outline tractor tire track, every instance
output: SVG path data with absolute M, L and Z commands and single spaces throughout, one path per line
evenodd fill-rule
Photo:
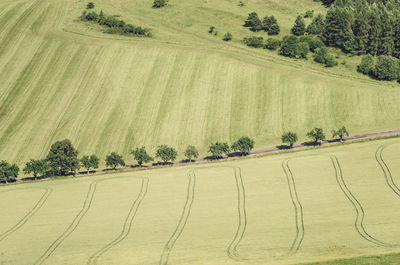
M 18 221 L 15 225 L 8 230 L 1 234 L 0 235 L 0 242 L 4 240 L 7 237 L 19 229 L 27 223 L 42 207 L 49 197 L 53 190 L 52 188 L 43 188 L 43 190 L 45 191 L 41 198 L 39 199 L 35 205 L 30 211 L 26 213 L 24 217 Z M 42 189 L 42 188 L 38 188 L 38 189 Z M 30 189 L 32 188 L 27 188 Z
M 400 190 L 399 188 L 394 181 L 393 178 L 392 174 L 388 166 L 384 160 L 382 154 L 384 150 L 389 144 L 384 144 L 386 145 L 379 146 L 375 154 L 375 158 L 377 162 L 382 170 L 383 174 L 384 174 L 387 185 L 389 186 L 396 195 L 400 197 Z
M 227 250 L 227 253 L 230 258 L 236 260 L 240 260 L 237 252 L 237 248 L 243 237 L 246 230 L 247 225 L 247 221 L 245 197 L 245 190 L 241 173 L 241 168 L 237 167 L 235 169 L 234 167 L 236 184 L 238 195 L 238 208 L 239 222 L 237 230 L 233 240 L 232 241 Z
M 183 231 L 186 225 L 188 219 L 190 215 L 191 208 L 193 204 L 195 195 L 196 177 L 194 170 L 193 170 L 188 173 L 189 184 L 188 182 L 186 201 L 179 221 L 177 226 L 175 230 L 169 239 L 164 248 L 160 260 L 160 265 L 167 265 L 168 263 L 169 256 L 176 242 L 179 238 Z
M 289 166 L 289 159 L 287 159 L 282 162 L 282 167 L 287 179 L 291 200 L 295 210 L 296 232 L 296 234 L 292 244 L 289 250 L 289 255 L 295 255 L 299 249 L 304 238 L 305 231 L 304 224 L 303 209 L 297 193 L 295 181 L 293 175 Z
M 140 206 L 147 193 L 149 180 L 148 178 L 142 178 L 142 183 L 140 192 L 138 196 L 133 203 L 126 219 L 122 230 L 119 236 L 90 257 L 87 263 L 88 265 L 93 264 L 97 264 L 97 261 L 100 257 L 102 255 L 110 249 L 115 246 L 126 238 L 129 234 L 131 230 L 133 221 Z
M 356 212 L 356 219 L 354 225 L 359 235 L 368 241 L 376 245 L 387 247 L 392 247 L 395 246 L 381 241 L 375 238 L 368 233 L 365 229 L 363 223 L 365 216 L 365 212 L 361 204 L 351 192 L 347 186 L 344 180 L 342 170 L 338 159 L 335 155 L 331 155 L 330 158 L 335 171 L 336 179 L 339 186 L 347 198 L 353 206 Z

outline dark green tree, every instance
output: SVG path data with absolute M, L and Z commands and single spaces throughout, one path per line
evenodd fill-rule
M 283 143 L 288 143 L 290 147 L 291 149 L 296 141 L 297 143 L 298 138 L 296 133 L 290 132 L 286 132 L 288 133 L 284 133 L 281 138 Z
M 235 151 L 239 151 L 242 155 L 247 155 L 254 147 L 254 140 L 248 137 L 242 137 L 232 144 L 231 149 Z
M 249 14 L 247 19 L 245 22 L 244 27 L 249 27 L 251 31 L 259 31 L 263 29 L 262 23 L 256 12 L 253 12 Z
M 28 162 L 27 162 L 23 170 L 24 173 L 27 174 L 33 174 L 35 180 L 36 180 L 38 176 L 44 175 L 48 169 L 48 164 L 46 160 L 45 159 L 39 160 L 32 159 Z
M 335 65 L 337 65 L 337 61 L 335 59 L 333 55 L 331 55 L 326 47 L 322 47 L 318 49 L 317 49 L 315 54 L 314 61 L 323 64 L 327 67 L 331 67 Z
M 177 155 L 177 151 L 172 147 L 170 147 L 166 145 L 160 145 L 157 150 L 156 153 L 156 157 L 160 158 L 163 162 L 165 164 L 170 161 L 174 161 L 176 159 Z
M 351 27 L 351 21 L 352 17 L 350 12 L 344 8 L 330 8 L 327 13 L 325 21 L 325 29 L 323 34 L 323 38 L 325 42 L 328 46 L 336 47 L 345 50 L 350 50 L 355 48 L 351 46 L 354 40 L 354 36 Z
M 144 164 L 142 163 L 147 163 L 154 160 L 147 152 L 144 146 L 140 148 L 136 148 L 136 149 L 131 151 L 131 154 L 135 157 L 133 158 L 137 161 L 139 166 L 141 166 Z
M 88 13 L 87 13 L 85 17 L 86 20 L 91 21 L 96 21 L 99 17 L 97 13 L 93 11 Z
M 308 10 L 307 12 L 306 10 L 306 14 L 305 12 L 304 18 L 312 18 L 314 14 L 314 10 Z
M 232 40 L 232 34 L 229 32 L 228 32 L 223 36 L 223 39 L 224 41 L 228 41 Z
M 343 140 L 345 136 L 349 136 L 349 132 L 347 130 L 345 126 L 342 126 L 342 127 L 336 130 L 332 130 L 332 137 L 334 138 L 338 137 L 340 141 L 344 141 Z
M 307 33 L 311 35 L 320 35 L 324 32 L 325 26 L 325 24 L 323 16 L 319 14 L 320 15 L 317 15 L 307 27 L 306 30 Z
M 123 166 L 125 166 L 125 161 L 124 161 L 122 156 L 115 152 L 110 153 L 112 154 L 107 155 L 106 160 L 105 158 L 106 166 L 108 167 L 112 167 L 112 169 L 116 169 L 116 168 L 118 165 Z
M 281 42 L 279 40 L 271 38 L 268 38 L 266 41 L 265 47 L 266 49 L 275 50 L 279 48 L 281 44 Z
M 358 72 L 368 75 L 372 74 L 375 66 L 375 62 L 373 57 L 372 56 L 368 54 L 368 55 L 363 56 L 360 64 L 357 68 Z
M 199 154 L 199 153 L 195 146 L 189 145 L 188 145 L 184 153 L 185 157 L 187 158 L 189 162 L 192 161 L 192 158 L 198 158 Z
M 300 36 L 304 35 L 306 28 L 304 20 L 301 16 L 298 16 L 295 21 L 294 25 L 291 30 L 291 32 L 293 35 Z
M 75 172 L 79 167 L 78 151 L 74 148 L 70 140 L 66 139 L 64 140 L 55 142 L 51 147 L 46 159 L 48 163 L 50 171 L 49 173 L 53 176 L 64 176 L 71 172 Z
M 315 145 L 319 142 L 317 141 L 321 141 L 325 140 L 326 137 L 324 133 L 322 128 L 314 128 L 314 129 L 308 132 L 306 136 L 313 140 L 313 141 Z
M 255 37 L 246 37 L 243 39 L 243 43 L 250 47 L 259 48 L 263 46 L 263 37 L 257 37 L 253 36 Z
M 310 48 L 307 42 L 299 42 L 296 47 L 296 56 L 300 57 L 301 58 L 307 58 L 307 56 L 310 50 Z
M 400 69 L 399 60 L 393 57 L 384 55 L 380 55 L 377 59 L 373 73 L 375 78 L 379 80 L 386 80 L 390 81 L 399 79 Z
M 99 159 L 96 155 L 86 156 L 88 155 L 81 157 L 80 161 L 83 167 L 87 169 L 87 173 L 89 173 L 91 168 L 95 169 L 99 167 Z
M 2 181 L 6 183 L 6 184 L 11 181 L 16 181 L 18 176 L 19 171 L 19 167 L 15 164 L 11 164 L 4 160 L 2 161 L 0 161 L 0 181 Z
M 168 0 L 154 0 L 153 4 L 153 8 L 160 8 L 166 6 L 168 4 Z
M 228 154 L 230 150 L 230 149 L 228 144 L 224 142 L 225 143 L 216 142 L 215 144 L 211 144 L 209 147 L 209 151 L 215 159 L 216 158 L 221 158 L 223 154 Z
M 87 9 L 93 9 L 95 6 L 94 2 L 89 2 L 87 5 Z
M 297 46 L 299 42 L 298 38 L 296 36 L 290 35 L 284 37 L 281 45 L 279 53 L 284 56 L 290 57 L 294 58 L 297 57 Z
M 269 35 L 278 35 L 280 32 L 280 28 L 276 19 L 274 16 L 265 16 L 263 20 L 263 30 L 269 33 L 267 34 Z

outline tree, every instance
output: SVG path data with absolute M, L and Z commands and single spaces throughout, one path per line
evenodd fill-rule
M 244 44 L 246 44 L 248 46 L 256 48 L 259 48 L 263 46 L 263 37 L 245 37 L 243 40 Z
M 307 58 L 307 56 L 310 50 L 310 47 L 307 42 L 299 42 L 296 47 L 296 55 L 300 57 L 301 58 Z
M 166 145 L 160 145 L 157 150 L 156 153 L 156 157 L 160 158 L 164 163 L 165 164 L 169 161 L 173 161 L 175 160 L 177 156 L 177 152 L 173 147 L 169 147 Z
M 325 135 L 322 128 L 314 128 L 314 129 L 309 132 L 308 132 L 306 136 L 313 140 L 315 145 L 321 140 L 321 141 L 325 140 Z
M 284 56 L 295 58 L 297 55 L 297 46 L 299 42 L 298 38 L 296 36 L 290 35 L 284 37 L 282 43 L 279 53 Z
M 382 55 L 377 58 L 377 60 L 374 71 L 373 72 L 375 78 L 379 80 L 386 80 L 390 81 L 394 80 L 399 79 L 400 71 L 400 69 L 399 60 L 393 57 L 384 55 Z
M 91 172 L 90 171 L 90 168 L 98 168 L 99 164 L 99 159 L 96 155 L 86 156 L 88 155 L 81 157 L 80 161 L 83 167 L 87 169 L 87 173 Z
M 19 167 L 15 164 L 11 164 L 4 160 L 2 161 L 0 161 L 0 181 L 7 183 L 11 181 L 15 181 L 17 179 L 19 171 Z
M 32 159 L 28 162 L 27 162 L 23 170 L 24 173 L 27 174 L 33 174 L 35 181 L 39 175 L 44 175 L 48 169 L 48 164 L 46 160 L 43 160 L 45 159 L 39 160 Z
M 352 47 L 348 47 L 354 37 L 351 27 L 351 15 L 347 9 L 343 8 L 338 8 L 330 8 L 327 13 L 325 21 L 325 29 L 323 35 L 324 42 L 329 46 L 336 47 L 341 49 L 346 50 L 350 49 Z
M 281 42 L 279 40 L 271 38 L 268 38 L 266 41 L 265 47 L 266 49 L 275 50 L 279 48 L 281 44 Z
M 95 6 L 94 2 L 89 2 L 87 5 L 87 9 L 93 9 Z
M 314 10 L 308 10 L 307 12 L 306 10 L 306 14 L 305 12 L 304 18 L 312 18 L 314 14 Z
M 218 158 L 222 157 L 223 153 L 228 154 L 230 150 L 229 146 L 227 143 L 223 143 L 217 142 L 215 144 L 211 144 L 209 147 L 209 151 L 212 155 L 214 158 Z
M 188 146 L 185 151 L 184 154 L 186 158 L 190 161 L 192 161 L 192 158 L 198 158 L 199 153 L 195 146 L 189 145 Z
M 305 34 L 306 28 L 304 20 L 301 16 L 298 16 L 295 21 L 294 25 L 291 30 L 291 32 L 293 35 L 300 36 Z
M 232 40 L 232 34 L 229 32 L 228 32 L 224 35 L 223 39 L 224 41 L 228 41 Z
M 328 50 L 326 47 L 322 47 L 318 49 L 317 48 L 316 53 L 314 59 L 316 62 L 323 64 L 327 67 L 331 67 L 335 65 L 337 65 L 337 61 L 335 59 L 333 55 L 329 54 Z
M 263 30 L 269 33 L 267 34 L 269 35 L 278 35 L 280 32 L 280 28 L 276 19 L 274 16 L 265 16 L 263 20 Z
M 49 163 L 50 174 L 54 176 L 60 176 L 60 175 L 64 176 L 71 172 L 75 172 L 79 167 L 78 152 L 73 146 L 70 140 L 66 139 L 64 140 L 55 142 L 51 147 L 49 152 L 45 160 Z
M 343 141 L 344 136 L 349 136 L 349 132 L 347 130 L 345 126 L 342 126 L 342 128 L 340 128 L 337 130 L 332 130 L 332 136 L 333 138 L 338 137 L 339 137 L 340 142 L 341 141 Z
M 153 161 L 153 159 L 147 152 L 144 146 L 140 148 L 136 148 L 136 150 L 132 150 L 131 153 L 134 157 L 134 158 L 138 163 L 140 167 L 141 165 L 142 167 L 143 163 L 147 163 L 151 161 Z
M 93 11 L 94 12 L 90 12 L 86 14 L 85 19 L 89 21 L 96 21 L 98 18 L 99 17 L 97 13 Z
M 319 14 L 320 15 L 317 15 L 307 27 L 306 30 L 307 33 L 311 35 L 321 35 L 324 31 L 325 25 L 323 16 Z
M 153 4 L 153 8 L 160 8 L 166 6 L 168 4 L 168 0 L 154 0 Z
M 122 156 L 115 152 L 110 153 L 112 154 L 107 155 L 105 162 L 106 162 L 106 166 L 111 167 L 115 170 L 118 165 L 125 166 L 125 161 L 124 161 Z
M 360 65 L 357 66 L 357 71 L 364 74 L 368 75 L 373 73 L 375 62 L 374 63 L 374 58 L 370 55 L 369 54 L 364 56 L 363 55 Z
M 290 146 L 291 149 L 296 141 L 297 143 L 298 138 L 296 133 L 290 132 L 286 132 L 288 133 L 284 133 L 281 138 L 283 143 L 288 143 Z
M 244 27 L 249 27 L 251 31 L 258 31 L 262 30 L 263 27 L 261 21 L 256 12 L 251 12 L 253 13 L 249 13 L 247 20 L 245 22 Z
M 309 46 L 311 51 L 314 52 L 318 49 L 325 46 L 324 45 L 324 44 L 320 38 L 316 37 L 317 38 L 310 38 L 308 42 Z
M 254 140 L 253 140 L 248 137 L 242 137 L 232 144 L 231 148 L 232 150 L 241 152 L 242 155 L 246 155 L 247 154 L 254 148 Z

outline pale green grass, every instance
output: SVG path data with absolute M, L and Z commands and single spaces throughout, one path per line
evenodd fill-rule
M 95 27 L 76 20 L 84 8 L 86 1 L 47 0 L 43 1 L 2 1 L 0 39 L 0 157 L 18 163 L 21 167 L 31 158 L 44 158 L 51 144 L 58 139 L 70 138 L 80 151 L 80 155 L 95 153 L 103 160 L 108 152 L 117 151 L 124 155 L 128 163 L 135 163 L 129 153 L 132 148 L 145 145 L 153 154 L 159 144 L 170 144 L 181 153 L 188 144 L 196 145 L 202 155 L 206 155 L 208 145 L 215 141 L 233 141 L 245 134 L 255 139 L 257 148 L 279 144 L 282 132 L 290 130 L 297 132 L 301 140 L 305 140 L 305 132 L 315 126 L 323 127 L 329 133 L 331 129 L 345 124 L 352 134 L 392 129 L 399 125 L 400 115 L 398 86 L 388 83 L 379 83 L 351 73 L 346 67 L 327 71 L 313 63 L 290 60 L 265 51 L 246 48 L 237 41 L 251 32 L 240 26 L 249 11 L 257 9 L 261 15 L 274 14 L 282 21 L 283 32 L 289 31 L 292 16 L 310 9 L 325 13 L 322 6 L 310 0 L 298 1 L 294 4 L 280 1 L 249 1 L 246 7 L 240 8 L 235 1 L 171 1 L 171 6 L 161 10 L 150 9 L 148 1 L 96 1 L 97 9 L 103 8 L 108 14 L 120 14 L 126 21 L 153 28 L 154 38 L 129 38 L 104 34 Z M 231 31 L 241 37 L 229 44 L 206 33 L 209 24 Z M 190 20 L 191 26 L 187 26 L 182 20 Z
M 61 264 L 241 264 L 290 264 L 338 259 L 387 254 L 400 251 L 399 239 L 400 199 L 387 183 L 384 175 L 375 158 L 376 151 L 383 146 L 382 157 L 390 170 L 396 185 L 400 173 L 399 138 L 390 139 L 248 159 L 200 165 L 158 169 L 12 185 L 0 187 L 0 204 L 4 218 L 0 218 L 0 236 L 20 222 L 40 199 L 46 189 L 52 191 L 42 206 L 37 208 L 29 218 L 0 241 L 2 264 Z M 357 213 L 352 203 L 342 190 L 340 183 L 345 183 L 345 188 L 363 211 L 364 218 L 362 223 L 355 224 Z M 336 175 L 331 159 L 336 156 L 343 174 Z M 293 182 L 283 173 L 286 160 L 293 176 Z M 302 208 L 297 208 L 297 216 L 304 216 L 296 222 L 296 210 L 291 198 L 298 201 Z M 293 243 L 297 242 L 298 250 L 289 251 Z M 298 195 L 290 194 L 289 187 Z

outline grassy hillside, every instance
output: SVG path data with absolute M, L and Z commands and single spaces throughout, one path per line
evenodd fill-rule
M 327 130 L 345 124 L 353 134 L 394 128 L 400 121 L 400 97 L 398 85 L 373 81 L 347 69 L 349 65 L 327 70 L 313 63 L 286 59 L 267 51 L 250 49 L 238 42 L 251 32 L 241 26 L 249 11 L 256 10 L 262 15 L 273 14 L 279 19 L 283 33 L 289 31 L 294 15 L 313 8 L 317 12 L 326 12 L 322 6 L 311 0 L 296 1 L 296 4 L 279 1 L 249 1 L 245 7 L 238 7 L 236 1 L 171 1 L 171 6 L 158 10 L 150 8 L 152 1 L 96 1 L 96 10 L 102 9 L 108 14 L 118 14 L 128 22 L 151 28 L 154 37 L 150 39 L 124 37 L 104 34 L 94 25 L 76 20 L 86 5 L 86 1 L 48 0 L 24 0 L 20 1 L 0 1 L 0 147 L 0 158 L 24 164 L 29 158 L 39 158 L 45 156 L 51 144 L 58 139 L 70 138 L 82 154 L 96 153 L 103 159 L 108 152 L 117 151 L 126 156 L 133 147 L 145 145 L 153 152 L 158 144 L 169 144 L 181 151 L 189 144 L 196 145 L 204 155 L 210 142 L 220 140 L 231 141 L 243 135 L 254 137 L 257 147 L 279 144 L 282 131 L 295 130 L 303 141 L 306 130 L 318 125 Z M 231 31 L 235 37 L 232 43 L 224 43 L 221 39 L 224 31 Z M 207 35 L 209 25 L 215 25 L 221 34 L 217 37 Z
M 246 264 L 293 264 L 389 253 L 400 251 L 399 244 L 400 197 L 397 184 L 400 171 L 399 138 L 390 139 L 248 159 L 200 165 L 159 169 L 13 185 L 0 187 L 0 205 L 3 214 L 0 220 L 0 262 L 5 265 L 41 264 L 240 264 L 240 260 Z

